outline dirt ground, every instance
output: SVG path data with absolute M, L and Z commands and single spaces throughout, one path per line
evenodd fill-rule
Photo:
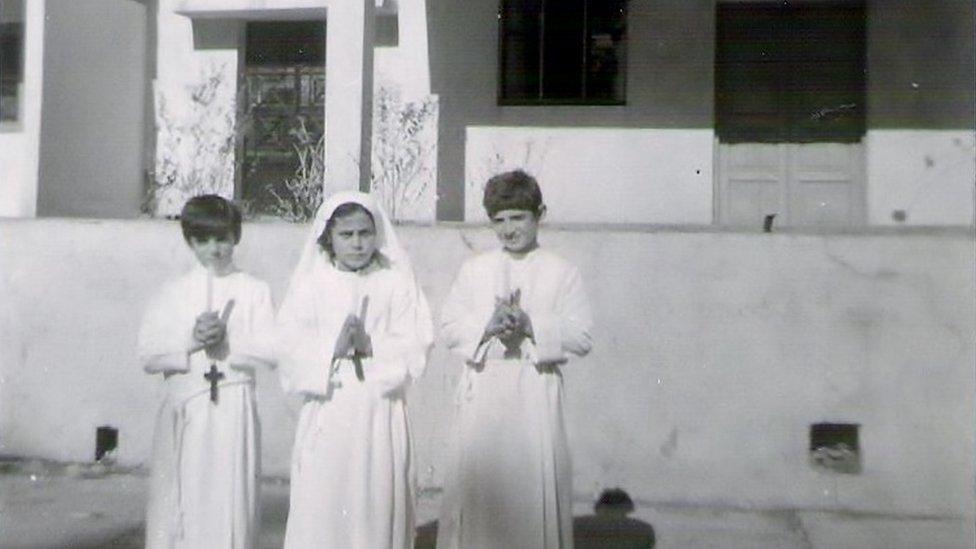
M 623 512 L 594 514 L 591 503 L 578 502 L 575 509 L 574 534 L 577 549 L 646 547 L 694 549 L 699 548 L 761 549 L 765 548 L 884 549 L 972 549 L 976 544 L 976 523 L 972 517 L 901 516 L 795 510 L 753 510 L 681 505 L 639 503 L 629 515 Z M 144 510 L 147 488 L 145 472 L 92 465 L 69 465 L 45 463 L 38 460 L 0 460 L 0 547 L 7 549 L 47 549 L 142 548 Z M 260 548 L 281 548 L 288 508 L 288 482 L 266 479 L 262 484 L 262 525 L 259 543 Z M 436 532 L 437 497 L 429 494 L 419 498 L 417 548 L 433 548 Z

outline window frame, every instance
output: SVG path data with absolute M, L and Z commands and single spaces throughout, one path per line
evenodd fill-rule
M 0 119 L 0 133 L 9 133 L 22 131 L 24 127 L 24 118 L 26 66 L 25 67 L 27 34 L 26 29 L 26 17 L 22 17 L 20 21 L 14 20 L 0 23 L 0 27 L 16 29 L 12 34 L 15 40 L 19 40 L 17 53 L 19 57 L 17 64 L 18 71 L 15 76 L 16 84 L 16 91 L 14 97 L 16 105 L 16 117 L 12 119 Z M 24 0 L 14 0 L 20 2 L 20 14 L 24 14 L 26 7 Z M 2 33 L 5 37 L 7 32 Z M 0 46 L 4 45 L 0 41 Z
M 262 68 L 256 64 L 251 65 L 248 61 L 250 40 L 249 27 L 255 28 L 265 25 L 300 23 L 312 25 L 321 25 L 323 33 L 322 44 L 324 49 L 327 22 L 326 18 L 306 18 L 308 19 L 282 20 L 248 19 L 241 22 L 238 31 L 238 64 L 237 71 L 238 81 L 237 124 L 252 125 L 255 112 L 251 111 L 251 102 L 247 77 L 261 72 L 285 74 L 282 65 L 272 68 Z M 245 141 L 253 136 L 246 131 L 238 130 L 236 138 L 234 176 L 234 198 L 254 204 L 257 215 L 267 215 L 262 209 L 267 204 L 261 204 L 263 191 L 259 191 L 256 196 L 245 192 L 247 185 L 245 181 L 247 165 L 248 147 Z M 289 74 L 298 80 L 302 74 L 311 75 L 314 71 L 309 70 L 311 66 L 298 63 L 287 64 Z M 322 54 L 321 75 L 326 79 L 325 50 Z M 324 126 L 324 87 L 322 87 L 323 101 L 321 108 L 322 122 Z
M 586 69 L 590 60 L 590 51 L 587 33 L 588 26 L 587 9 L 591 2 L 599 2 L 604 0 L 584 0 L 583 22 L 583 53 L 580 70 L 583 75 L 580 96 L 569 98 L 559 98 L 545 97 L 543 88 L 544 64 L 543 56 L 545 40 L 545 17 L 544 13 L 546 2 L 551 0 L 540 0 L 541 10 L 539 32 L 540 57 L 538 98 L 513 98 L 505 97 L 506 81 L 506 34 L 505 19 L 506 3 L 514 0 L 498 0 L 497 17 L 497 47 L 496 56 L 497 78 L 496 102 L 499 106 L 627 106 L 628 27 L 628 0 L 621 0 L 623 31 L 620 41 L 617 76 L 620 80 L 620 98 L 586 98 L 587 88 Z

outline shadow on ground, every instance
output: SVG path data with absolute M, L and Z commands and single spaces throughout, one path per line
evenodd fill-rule
M 124 469 L 108 464 L 61 464 L 39 460 L 5 459 L 0 455 L 0 515 L 4 520 L 0 528 L 0 547 L 7 549 L 68 549 L 138 549 L 143 547 L 145 531 L 143 509 L 147 495 L 147 482 L 143 472 Z M 579 549 L 606 548 L 653 548 L 656 542 L 654 529 L 647 523 L 627 516 L 634 511 L 634 505 L 624 490 L 611 489 L 604 492 L 594 506 L 592 515 L 574 517 L 573 524 L 575 546 Z M 278 549 L 282 546 L 288 514 L 289 486 L 286 480 L 265 479 L 261 484 L 261 526 L 256 549 Z M 416 548 L 432 548 L 436 546 L 437 522 L 432 520 L 417 528 Z M 427 500 L 426 518 L 437 515 L 431 501 Z
M 573 522 L 573 530 L 574 546 L 578 549 L 649 549 L 654 547 L 656 542 L 655 531 L 649 523 L 626 516 L 634 511 L 634 503 L 626 492 L 618 487 L 603 491 L 594 506 L 594 514 L 574 517 Z M 435 548 L 438 527 L 436 521 L 431 521 L 418 527 L 415 548 L 420 549 Z
M 576 549 L 649 549 L 655 546 L 656 539 L 653 526 L 641 520 L 629 518 L 624 515 L 610 515 L 604 513 L 575 517 L 573 521 L 574 545 Z M 432 549 L 436 547 L 437 529 L 437 521 L 431 521 L 418 527 L 415 549 Z
M 609 516 L 605 514 L 584 516 L 575 517 L 573 522 L 574 544 L 577 549 L 649 549 L 655 546 L 655 533 L 651 524 L 624 516 Z M 287 505 L 273 508 L 263 516 L 262 541 L 258 547 L 280 546 L 284 536 L 283 527 L 287 513 Z M 117 537 L 94 545 L 81 545 L 76 549 L 133 549 L 142 547 L 144 531 L 141 527 L 121 534 Z M 437 521 L 431 521 L 418 527 L 415 545 L 416 549 L 432 549 L 436 547 L 437 529 Z

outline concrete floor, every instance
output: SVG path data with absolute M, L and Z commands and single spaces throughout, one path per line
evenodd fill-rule
M 720 548 L 761 549 L 765 548 L 896 549 L 972 549 L 976 544 L 976 523 L 972 517 L 918 517 L 794 510 L 763 511 L 659 504 L 640 505 L 629 517 L 595 517 L 587 503 L 577 504 L 575 525 L 577 549 L 593 547 L 649 547 L 655 537 L 657 549 Z M 0 547 L 7 549 L 48 548 L 137 548 L 142 546 L 142 525 L 146 491 L 146 477 L 136 471 L 117 471 L 88 466 L 53 466 L 37 462 L 3 463 L 0 467 Z M 259 548 L 281 548 L 288 505 L 288 485 L 282 482 L 265 481 L 262 494 L 263 520 Z M 418 547 L 432 547 L 435 534 L 436 500 L 422 497 L 418 511 Z

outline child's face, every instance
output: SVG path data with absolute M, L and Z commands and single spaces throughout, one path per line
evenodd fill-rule
M 514 253 L 523 253 L 533 250 L 537 245 L 537 238 L 539 219 L 533 212 L 526 210 L 511 209 L 498 211 L 491 218 L 492 227 L 505 250 Z
M 227 272 L 231 266 L 235 244 L 233 236 L 228 234 L 217 236 L 213 236 L 202 238 L 191 236 L 189 240 L 189 244 L 200 264 L 206 268 L 211 269 L 218 273 L 222 274 Z
M 349 271 L 358 271 L 369 264 L 376 250 L 376 240 L 375 227 L 371 218 L 365 213 L 361 211 L 355 211 L 347 215 L 336 219 L 332 228 L 331 241 L 334 263 L 340 270 Z

